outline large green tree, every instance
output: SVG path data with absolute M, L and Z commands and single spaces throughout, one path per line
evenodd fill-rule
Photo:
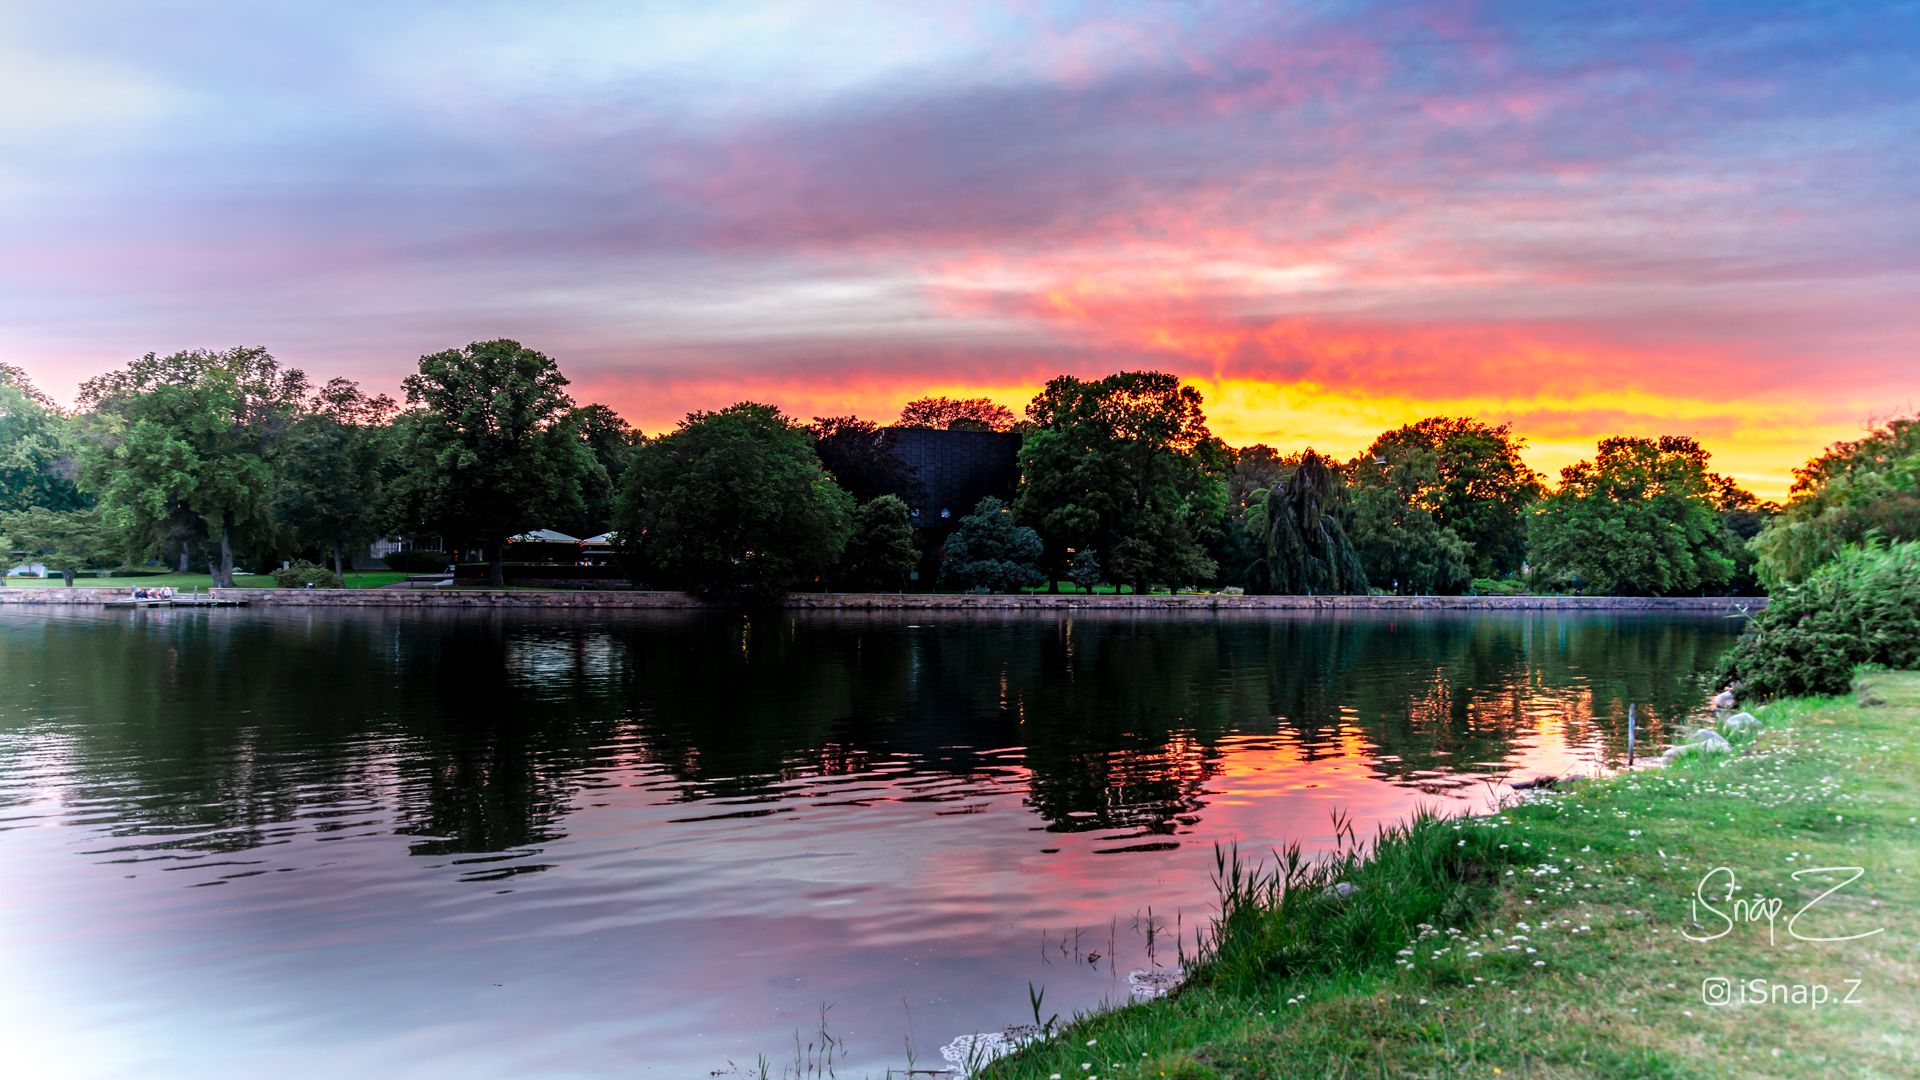
M 1095 381 L 1063 376 L 1052 379 L 1028 407 L 1029 427 L 1020 452 L 1021 486 L 1014 506 L 1017 518 L 1036 529 L 1047 546 L 1046 571 L 1055 588 L 1075 549 L 1094 548 L 1108 556 L 1104 568 L 1109 579 L 1130 582 L 1143 591 L 1156 581 L 1176 585 L 1209 578 L 1218 571 L 1203 542 L 1208 533 L 1219 528 L 1225 509 L 1229 452 L 1207 427 L 1199 392 L 1172 375 L 1158 372 L 1120 372 Z
M 1920 416 L 1892 420 L 1859 440 L 1837 443 L 1796 471 L 1787 507 L 1753 538 L 1752 547 L 1758 557 L 1757 574 L 1770 589 L 1797 583 L 1847 547 L 1873 536 L 1893 542 L 1920 539 Z
M 1470 547 L 1471 571 L 1478 576 L 1499 576 L 1517 571 L 1527 558 L 1527 508 L 1545 492 L 1539 477 L 1519 456 L 1525 442 L 1513 434 L 1509 425 L 1488 425 L 1471 418 L 1431 417 L 1383 434 L 1358 458 L 1361 463 L 1379 461 L 1391 475 L 1403 461 L 1420 476 L 1417 485 L 1395 476 L 1395 484 L 1409 507 L 1427 512 L 1439 527 L 1449 529 Z
M 1732 540 L 1716 507 L 1715 477 L 1708 469 L 1708 453 L 1690 437 L 1668 436 L 1657 439 L 1618 437 L 1601 440 L 1594 458 L 1563 469 L 1561 487 L 1536 505 L 1529 527 L 1535 572 L 1596 593 L 1639 595 L 1675 595 L 1727 587 L 1733 573 Z
M 281 478 L 271 503 L 272 517 L 298 547 L 326 552 L 337 575 L 346 572 L 346 552 L 367 545 L 384 533 L 387 522 L 383 510 L 390 443 L 388 426 L 397 406 L 385 395 L 367 395 L 353 381 L 336 377 L 315 393 L 287 434 Z
M 0 511 L 40 507 L 58 511 L 82 508 L 90 502 L 75 483 L 78 467 L 75 457 L 72 421 L 49 397 L 36 388 L 21 369 L 0 362 Z
M 638 448 L 615 513 L 621 546 L 639 577 L 657 575 L 689 591 L 731 601 L 754 603 L 776 601 L 795 585 L 827 571 L 841 555 L 850 534 L 853 500 L 823 469 L 808 433 L 773 406 L 748 402 L 714 412 L 693 413 L 673 432 Z
M 604 481 L 604 472 L 571 422 L 574 403 L 564 390 L 568 383 L 552 359 L 513 340 L 499 339 L 421 357 L 418 372 L 403 381 L 407 403 L 417 413 L 402 425 L 404 470 L 394 500 L 413 526 L 485 548 L 492 584 L 504 584 L 504 547 L 509 537 L 579 516 L 584 510 L 583 490 Z
M 1441 520 L 1426 496 L 1442 485 L 1434 451 L 1401 446 L 1393 448 L 1394 461 L 1363 454 L 1346 467 L 1348 517 L 1352 541 L 1362 560 L 1370 584 L 1404 594 L 1459 594 L 1471 587 L 1471 546 Z
M 915 543 L 909 508 L 899 496 L 887 494 L 859 505 L 852 518 L 850 535 L 835 576 L 845 589 L 899 590 L 904 588 L 907 578 L 919 561 L 919 552 Z
M 79 396 L 83 414 L 82 486 L 95 492 L 112 519 L 125 522 L 133 538 L 150 550 L 169 534 L 185 531 L 216 546 L 212 569 L 215 586 L 232 586 L 235 536 L 262 536 L 271 529 L 269 502 L 281 478 L 279 469 L 288 434 L 301 410 L 308 387 L 299 369 L 283 369 L 265 349 L 246 347 L 217 352 L 198 350 L 159 356 L 149 353 L 122 369 L 85 382 Z
M 1364 565 L 1348 534 L 1348 509 L 1344 480 L 1336 464 L 1310 448 L 1300 455 L 1296 463 L 1248 510 L 1248 528 L 1263 539 L 1264 558 L 1251 570 L 1249 582 L 1255 589 L 1287 595 L 1367 594 L 1368 582 Z

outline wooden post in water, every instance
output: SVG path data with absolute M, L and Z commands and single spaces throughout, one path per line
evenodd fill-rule
M 1635 706 L 1630 703 L 1629 708 L 1627 732 L 1627 739 L 1629 755 L 1629 768 L 1633 766 L 1635 758 L 1636 723 Z

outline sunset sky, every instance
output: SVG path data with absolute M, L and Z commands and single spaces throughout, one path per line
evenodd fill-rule
M 67 401 L 80 380 L 146 352 L 255 343 L 321 378 L 344 374 L 391 393 L 421 353 L 507 335 L 556 357 L 582 400 L 603 400 L 652 433 L 686 413 L 751 396 L 805 417 L 853 412 L 884 420 L 922 393 L 987 394 L 1019 409 L 1046 376 L 1152 366 L 1196 381 L 1224 438 L 1353 454 L 1381 429 L 1437 412 L 1513 422 L 1537 467 L 1557 471 L 1609 433 L 1698 435 L 1723 469 L 1775 497 L 1808 454 L 1920 400 L 1920 6 L 1913 3 L 1481 4 L 833 3 L 359 4 L 7 3 L 0 7 L 0 356 Z

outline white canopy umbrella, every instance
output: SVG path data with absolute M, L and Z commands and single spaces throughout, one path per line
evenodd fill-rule
M 579 543 L 578 538 L 556 531 L 547 529 L 536 529 L 509 538 L 509 543 L 520 542 L 561 543 Z

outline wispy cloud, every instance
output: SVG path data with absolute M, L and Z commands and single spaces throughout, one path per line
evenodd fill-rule
M 1223 432 L 1353 449 L 1371 426 L 1441 410 L 1482 410 L 1532 431 L 1543 464 L 1612 429 L 1680 426 L 1703 434 L 1763 488 L 1821 443 L 1920 395 L 1913 357 L 1920 255 L 1920 7 L 1904 1 L 1846 7 L 1726 1 L 1646 12 L 1606 4 L 924 5 L 415 5 L 361 12 L 167 3 L 109 10 L 26 4 L 0 20 L 10 58 L 0 69 L 0 347 L 56 391 L 145 350 L 259 341 L 294 363 L 391 386 L 419 353 L 480 337 L 514 334 L 558 356 L 584 393 L 610 400 L 649 428 L 753 390 L 800 412 L 886 411 L 924 387 L 1021 397 L 1046 374 L 1152 363 L 1203 381 Z

